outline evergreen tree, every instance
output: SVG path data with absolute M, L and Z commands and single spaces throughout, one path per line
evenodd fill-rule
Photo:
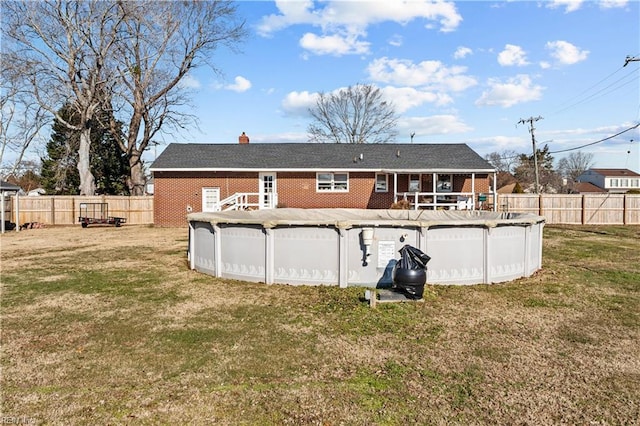
M 79 194 L 80 177 L 77 167 L 79 140 L 79 132 L 73 131 L 56 120 L 53 122 L 51 138 L 47 145 L 47 157 L 42 159 L 42 184 L 48 194 L 63 195 L 74 195 Z M 91 170 L 95 178 L 96 193 L 114 195 L 128 195 L 129 193 L 126 181 L 128 174 L 128 163 L 126 155 L 119 148 L 116 140 L 110 132 L 99 124 L 108 122 L 105 112 L 101 112 L 97 115 L 103 119 L 90 122 L 92 126 L 91 139 Z M 62 117 L 72 123 L 76 121 L 71 108 L 64 106 L 60 112 Z
M 553 157 L 549 151 L 548 144 L 541 149 L 536 150 L 538 170 L 538 174 L 540 186 L 539 191 L 545 193 L 545 192 L 552 193 L 558 192 L 562 184 L 560 175 L 555 171 Z M 520 154 L 519 163 L 514 170 L 514 175 L 518 182 L 522 183 L 528 190 L 533 191 L 535 179 L 535 164 L 533 155 Z
M 46 147 L 47 155 L 45 158 L 41 158 L 42 168 L 41 172 L 43 188 L 46 190 L 47 194 L 56 195 L 75 195 L 79 194 L 79 186 L 80 182 L 79 175 L 77 168 L 77 152 L 79 144 L 79 134 L 70 130 L 68 127 L 62 124 L 57 119 L 53 121 L 51 138 Z M 65 106 L 59 112 L 63 119 L 73 123 L 71 107 Z

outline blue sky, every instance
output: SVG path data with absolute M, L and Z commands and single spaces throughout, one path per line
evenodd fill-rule
M 184 83 L 193 90 L 193 111 L 200 119 L 200 130 L 163 142 L 235 143 L 240 132 L 247 132 L 252 143 L 307 142 L 308 111 L 318 91 L 328 92 L 359 83 L 376 85 L 395 106 L 400 118 L 397 143 L 410 143 L 410 134 L 415 132 L 414 143 L 466 143 L 483 156 L 494 151 L 512 150 L 531 153 L 531 138 L 527 125 L 517 123 L 522 119 L 540 116 L 535 133 L 539 147 L 547 143 L 552 152 L 574 148 L 607 138 L 640 123 L 640 62 L 624 63 L 627 56 L 640 59 L 640 3 L 633 1 L 467 1 L 463 2 L 395 1 L 244 1 L 238 2 L 240 16 L 245 18 L 250 35 L 238 53 L 220 49 L 211 60 L 224 74 L 220 76 L 207 67 L 196 68 Z M 596 167 L 628 168 L 640 172 L 640 127 L 581 150 L 593 153 Z M 567 153 L 553 154 L 557 160 Z

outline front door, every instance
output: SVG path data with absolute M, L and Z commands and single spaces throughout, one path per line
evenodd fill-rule
M 275 208 L 277 204 L 276 173 L 260 173 L 259 179 L 260 181 L 260 190 L 259 194 L 260 202 L 260 209 L 264 209 Z

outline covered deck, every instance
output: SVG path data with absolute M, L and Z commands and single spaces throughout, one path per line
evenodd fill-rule
M 496 172 L 492 170 L 465 171 L 457 170 L 433 170 L 431 171 L 403 172 L 391 171 L 387 172 L 393 176 L 393 184 L 394 204 L 403 201 L 408 202 L 411 209 L 452 210 L 496 210 L 496 206 L 487 202 L 496 199 L 497 195 L 496 180 Z M 492 175 L 492 179 L 487 178 Z

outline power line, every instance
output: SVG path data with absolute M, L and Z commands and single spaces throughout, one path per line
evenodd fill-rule
M 624 67 L 626 67 L 630 61 L 631 62 L 640 61 L 640 58 L 628 56 L 625 58 L 625 62 L 623 66 Z
M 634 82 L 634 79 L 630 79 L 637 70 L 631 70 L 630 72 L 616 80 L 606 86 L 578 101 L 556 111 L 552 115 L 558 114 L 576 106 L 587 102 L 593 100 L 598 97 L 601 97 L 608 94 L 620 89 L 625 86 Z M 575 96 L 574 99 L 581 95 L 586 93 L 587 91 L 606 80 L 605 78 L 595 85 L 588 89 L 584 91 L 579 95 Z M 613 88 L 611 87 L 619 83 L 621 83 Z M 605 91 L 610 88 L 612 90 Z M 623 81 L 628 79 L 630 81 Z M 608 78 L 614 74 L 611 74 Z M 618 71 L 622 69 L 621 67 Z
M 550 151 L 549 154 L 554 154 L 567 152 L 576 150 L 580 149 L 600 143 L 607 141 L 636 128 L 640 127 L 640 123 L 637 124 L 622 131 L 618 133 L 602 139 L 579 146 L 571 148 L 560 150 L 554 151 Z
M 588 92 L 595 88 L 623 70 L 630 62 L 635 62 L 640 61 L 640 57 L 636 56 L 627 56 L 625 59 L 625 63 L 613 72 L 608 75 L 589 87 L 585 89 L 578 94 L 568 99 L 564 102 L 557 106 L 560 108 L 554 112 L 546 115 L 556 115 L 580 104 L 584 103 L 600 94 L 602 96 L 613 92 L 630 83 L 628 82 L 621 84 L 602 94 L 602 92 L 622 81 L 627 79 L 638 71 L 638 68 L 632 70 L 627 74 L 619 78 L 605 87 L 587 96 L 581 100 L 578 98 L 588 94 Z M 576 99 L 578 99 L 577 101 L 567 106 L 564 106 Z
M 581 149 L 590 146 L 598 144 L 614 138 L 623 134 L 629 131 L 640 127 L 640 123 L 639 123 L 615 134 L 599 140 L 578 146 L 561 150 L 551 151 L 547 152 L 550 154 L 554 154 L 568 152 Z M 513 156 L 500 156 L 499 158 L 502 160 L 510 160 L 519 158 L 524 154 L 518 154 Z

